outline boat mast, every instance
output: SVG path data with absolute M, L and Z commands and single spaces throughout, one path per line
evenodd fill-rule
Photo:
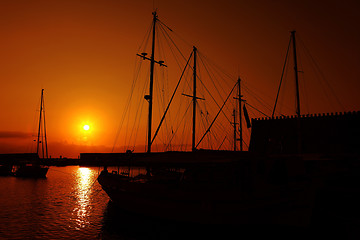
M 243 142 L 242 125 L 242 109 L 241 111 L 242 103 L 241 86 L 241 80 L 239 76 L 238 81 L 238 89 L 239 97 L 238 95 L 239 107 L 239 124 L 240 140 L 240 151 L 243 151 Z
M 44 123 L 43 128 L 44 133 L 45 145 L 45 154 L 47 160 L 48 158 L 48 152 L 47 141 L 46 128 L 45 113 L 45 109 L 44 96 L 43 99 L 43 123 Z M 43 157 L 44 159 L 44 154 Z
M 155 51 L 155 40 L 156 32 L 155 34 L 156 29 L 156 25 L 158 18 L 156 11 L 153 14 L 152 35 L 152 50 L 150 58 L 148 56 L 147 58 L 147 53 L 135 54 L 144 60 L 146 60 L 145 59 L 150 61 L 150 78 L 149 91 L 149 95 L 145 95 L 144 97 L 149 103 L 148 124 L 147 145 L 147 153 L 151 153 L 152 138 L 151 136 L 152 118 L 153 94 L 153 88 L 154 68 L 154 64 L 156 63 L 160 65 L 161 66 L 167 67 L 164 63 L 164 61 L 156 61 L 154 57 Z
M 149 105 L 148 124 L 148 144 L 147 153 L 150 153 L 151 151 L 151 135 L 152 119 L 152 115 L 153 95 L 153 83 L 154 67 L 154 63 L 155 43 L 155 32 L 157 19 L 157 15 L 156 11 L 154 12 L 153 13 L 153 26 L 152 45 L 152 51 L 150 59 L 150 80 L 149 95 L 148 102 L 149 100 Z
M 296 44 L 295 35 L 296 31 L 292 31 L 291 34 L 292 39 L 293 43 L 293 47 L 294 63 L 295 78 L 296 84 L 296 113 L 299 118 L 301 114 L 300 111 L 300 102 L 299 91 L 298 74 L 297 61 L 296 48 Z
M 234 108 L 233 113 L 233 126 L 234 130 L 233 134 L 234 132 L 234 137 L 233 150 L 234 152 L 237 151 L 237 145 L 236 147 L 237 143 L 236 145 L 237 140 L 236 127 L 236 111 Z
M 195 143 L 195 133 L 196 117 L 196 98 L 197 100 L 196 91 L 196 65 L 197 49 L 194 45 L 193 48 L 194 58 L 193 75 L 193 122 L 192 139 L 192 151 L 194 151 L 196 150 Z
M 44 89 L 42 89 L 41 94 L 40 110 L 39 122 L 38 129 L 37 144 L 37 149 L 36 153 L 39 154 L 39 146 L 40 140 L 41 124 L 42 115 L 43 99 L 43 93 Z
M 234 151 L 236 151 L 236 145 L 235 145 L 237 140 L 241 141 L 240 142 L 240 151 L 243 151 L 243 142 L 242 125 L 242 111 L 241 106 L 242 108 L 242 102 L 241 87 L 241 81 L 240 77 L 239 77 L 235 86 L 237 85 L 238 87 L 238 96 L 233 98 L 237 100 L 238 100 L 239 112 L 239 132 L 240 138 L 238 139 L 236 139 L 236 133 L 234 136 L 235 138 L 234 143 Z M 234 129 L 236 124 L 235 121 L 235 116 L 234 118 Z M 234 116 L 235 114 L 235 109 L 234 111 Z
M 296 48 L 296 44 L 295 35 L 296 31 L 292 31 L 291 33 L 291 37 L 293 42 L 293 46 L 294 64 L 295 77 L 296 89 L 296 113 L 298 118 L 297 119 L 297 153 L 300 154 L 302 153 L 302 145 L 301 141 L 302 141 L 300 121 L 301 112 L 300 111 L 300 100 L 299 91 L 298 74 L 297 61 Z

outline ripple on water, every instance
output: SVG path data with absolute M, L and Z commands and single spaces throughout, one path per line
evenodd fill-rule
M 63 239 L 69 238 L 92 239 L 97 238 L 101 229 L 102 219 L 105 207 L 109 199 L 102 191 L 96 180 L 98 172 L 98 168 L 80 168 L 76 166 L 70 166 L 68 167 L 50 167 L 47 177 L 47 179 L 22 179 L 11 177 L 0 177 L 0 204 L 1 208 L 0 217 L 0 229 L 1 237 L 7 239 Z

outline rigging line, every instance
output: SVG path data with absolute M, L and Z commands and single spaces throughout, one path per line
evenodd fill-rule
M 229 98 L 233 91 L 237 85 L 237 83 L 236 83 L 230 92 L 230 93 L 223 104 L 219 111 L 212 122 L 207 130 L 201 139 L 196 146 L 197 147 L 201 142 L 205 136 L 209 131 L 215 121 L 220 113 L 221 111 L 222 113 L 222 109 Z
M 199 104 L 202 104 L 205 112 L 204 113 L 207 124 L 209 124 L 208 118 L 209 112 L 207 108 L 207 103 L 206 105 L 204 100 L 203 102 L 198 102 L 199 106 L 202 106 Z M 203 98 L 205 98 L 204 96 Z
M 306 54 L 310 59 L 313 63 L 316 69 L 319 73 L 321 77 L 320 79 L 322 79 L 326 84 L 332 93 L 334 95 L 335 99 L 339 105 L 342 109 L 345 109 L 343 105 L 335 93 L 335 92 L 329 83 L 326 79 L 325 75 L 323 73 L 317 63 L 304 43 L 301 38 L 298 37 L 299 41 L 304 49 Z
M 201 107 L 201 106 L 197 100 L 196 105 L 197 103 L 197 109 L 199 109 L 200 113 L 200 117 L 202 125 L 201 125 L 203 130 L 205 131 L 206 129 L 206 127 L 208 123 L 208 121 L 206 121 L 206 117 L 204 117 L 205 114 Z M 207 135 L 208 139 L 207 138 L 208 142 L 209 143 L 211 142 L 209 137 L 210 135 L 211 134 Z M 206 123 L 205 125 L 204 118 L 206 122 Z
M 246 82 L 244 82 L 242 86 L 242 89 L 246 92 L 247 92 L 249 96 L 254 98 L 255 99 L 263 106 L 268 110 L 271 111 L 272 107 L 268 104 L 266 103 L 269 101 L 266 101 L 256 93 L 248 87 Z M 265 96 L 270 100 L 271 98 L 265 94 L 262 93 L 263 96 Z M 259 92 L 261 93 L 260 90 Z
M 193 81 L 193 72 L 194 70 L 192 66 L 190 65 L 189 64 L 189 70 L 186 72 L 185 83 L 183 88 L 183 92 L 187 92 L 184 90 L 192 90 L 193 84 L 192 85 Z M 197 80 L 199 77 L 200 76 L 197 76 Z M 188 72 L 191 72 L 191 75 L 190 73 Z M 190 74 L 190 78 L 189 75 L 189 73 Z
M 191 130 L 190 126 L 189 121 L 185 121 L 184 124 L 180 138 L 183 141 L 179 142 L 179 143 L 181 147 L 180 148 L 181 152 L 183 149 L 184 146 L 186 150 L 188 139 L 189 139 L 189 135 L 188 134 Z M 186 113 L 186 115 L 184 115 L 184 119 L 188 117 L 189 113 Z M 180 125 L 179 126 L 180 128 Z
M 31 137 L 36 139 L 32 139 L 30 147 L 31 151 L 32 152 L 36 152 L 37 144 L 38 129 L 38 125 L 40 120 L 40 117 L 38 113 L 36 112 L 40 112 L 40 109 L 37 108 L 40 107 L 41 103 L 41 95 L 39 99 L 38 97 L 38 101 L 35 108 L 35 114 L 33 120 L 32 134 Z
M 261 99 L 263 99 L 258 95 L 261 94 L 259 95 L 264 96 L 268 99 L 266 101 L 264 100 L 262 101 L 267 102 L 273 97 L 269 97 L 268 94 L 263 92 L 259 90 L 254 87 L 254 88 L 249 85 L 248 82 L 244 81 L 242 84 L 242 89 L 244 89 L 248 91 L 248 93 L 256 96 Z M 252 89 L 256 89 L 256 92 L 252 90 Z
M 138 52 L 144 52 L 145 49 L 148 44 L 151 34 L 153 27 L 153 21 L 151 21 L 150 26 L 145 34 L 145 35 L 140 45 L 139 44 Z M 141 49 L 142 47 L 142 51 Z
M 159 28 L 162 31 L 160 31 L 164 38 L 167 43 L 168 46 L 171 52 L 173 57 L 177 64 L 180 70 L 184 69 L 183 68 L 183 64 L 180 63 L 179 54 L 176 54 L 176 53 L 173 46 L 171 45 L 175 45 L 176 48 L 176 46 L 175 44 L 170 42 L 169 39 L 171 40 L 170 36 L 167 33 L 165 29 L 162 28 L 164 27 L 160 25 Z M 171 122 L 171 118 L 168 114 L 167 121 L 165 121 L 166 126 L 167 126 L 167 122 Z M 179 51 L 181 55 L 182 55 L 180 51 L 178 49 L 178 53 Z M 168 87 L 167 89 L 169 89 Z
M 164 89 L 169 89 L 168 82 L 168 72 L 162 69 L 161 68 L 161 72 L 163 76 L 164 81 L 163 82 L 162 96 L 161 103 L 163 107 L 163 109 L 160 109 L 159 112 L 159 117 L 163 113 L 166 107 L 165 100 L 165 93 L 166 95 L 166 99 L 169 99 L 169 95 L 168 92 L 165 92 Z M 157 31 L 159 35 L 162 34 L 167 44 L 170 49 L 173 56 L 177 63 L 180 68 L 181 69 L 180 65 L 176 58 L 176 56 L 171 46 L 168 42 L 164 33 L 165 30 L 164 30 L 162 26 L 158 26 L 159 31 Z M 163 55 L 165 59 L 165 53 L 164 51 L 160 51 L 162 52 L 161 55 Z M 159 41 L 159 46 L 163 46 L 163 43 Z M 165 120 L 165 127 L 167 130 L 167 123 Z M 164 48 L 158 47 L 160 48 L 157 48 L 162 50 L 166 48 L 162 47 Z M 158 39 L 163 39 L 159 37 Z M 165 77 L 166 74 L 166 79 Z
M 173 30 L 165 24 L 165 23 L 158 19 L 158 22 L 165 27 L 170 31 L 173 32 Z
M 164 31 L 164 35 L 166 35 L 171 42 L 175 47 L 183 58 L 183 60 L 186 60 L 185 56 L 184 56 L 180 50 L 171 37 L 166 30 L 162 28 Z M 160 25 L 162 24 L 166 27 L 168 28 L 166 25 L 161 22 L 159 23 L 162 23 L 158 26 L 162 26 Z M 171 32 L 173 32 L 172 29 Z
M 308 90 L 306 83 L 307 79 L 304 74 L 300 75 L 299 76 L 299 85 L 300 95 L 302 98 L 302 107 L 305 108 L 306 111 L 305 112 L 309 113 L 309 101 L 308 97 L 309 95 L 307 90 Z M 299 69 L 304 69 L 302 60 L 301 55 L 299 50 L 299 52 L 297 61 L 298 63 Z M 305 73 L 301 70 L 297 71 L 300 73 Z M 300 78 L 301 75 L 301 80 Z
M 215 76 L 219 76 L 217 78 L 223 79 L 222 80 L 222 82 L 225 83 L 229 88 L 232 87 L 228 85 L 227 81 L 225 81 L 225 78 L 217 71 L 216 66 L 212 68 L 211 69 L 215 70 L 213 71 L 209 71 L 209 68 L 211 63 L 209 64 L 207 64 L 208 61 L 205 60 L 207 60 L 205 56 L 204 57 L 202 53 L 199 54 L 199 59 L 200 59 L 205 69 L 208 74 L 209 77 L 216 89 L 220 97 L 222 96 L 218 89 L 220 87 L 224 95 L 225 94 L 227 93 L 222 86 L 222 84 L 219 84 L 219 86 L 216 85 L 213 79 L 217 77 Z M 225 73 L 222 74 L 225 75 Z M 207 66 L 209 65 L 209 67 Z
M 248 150 L 249 147 L 248 144 L 243 140 L 243 142 Z
M 165 46 L 167 42 L 167 45 L 170 49 L 171 51 L 171 47 L 169 43 L 168 45 L 166 37 L 164 33 L 164 29 L 161 26 L 157 25 L 157 30 L 156 32 L 157 36 L 156 38 L 158 45 L 157 51 L 159 52 L 159 56 L 163 59 L 159 59 L 162 60 L 166 59 L 165 49 L 163 41 L 164 43 L 165 42 Z M 164 41 L 163 40 L 164 38 L 166 40 Z M 173 55 L 175 55 L 174 53 Z M 160 37 L 161 36 L 163 37 Z
M 249 104 L 250 103 L 245 102 L 246 105 L 250 106 L 250 107 L 264 115 L 264 116 L 269 117 L 269 116 L 256 108 Z
M 152 140 L 151 143 L 153 142 L 161 126 L 163 121 L 164 121 L 166 114 L 167 113 L 171 103 L 180 84 L 180 83 L 185 71 L 192 56 L 193 52 L 191 52 L 190 56 L 181 75 L 179 80 L 177 84 L 169 102 L 168 106 L 167 106 L 163 116 L 156 131 Z
M 219 86 L 219 87 L 217 87 L 212 77 L 210 76 L 215 74 L 211 74 L 209 71 L 209 70 L 206 65 L 202 58 L 202 57 L 199 53 L 199 58 L 203 65 L 206 71 L 207 72 L 210 79 L 213 84 L 214 88 L 215 86 L 216 92 L 220 95 L 218 96 L 222 99 L 220 100 L 224 100 L 222 98 L 222 94 L 220 93 L 219 88 L 220 87 L 223 92 L 225 93 L 225 91 L 221 85 L 220 83 Z
M 209 125 L 209 119 L 208 118 L 209 114 L 207 110 L 205 103 L 204 105 L 206 112 L 205 118 L 207 126 Z M 209 134 L 208 139 L 208 141 L 211 142 L 211 137 Z M 205 130 L 205 125 L 204 127 L 204 132 Z M 211 146 L 212 148 L 212 145 Z
M 284 116 L 285 115 L 281 113 L 285 111 L 285 110 L 289 112 L 293 112 L 294 108 L 289 106 L 287 101 L 285 101 L 286 97 L 285 94 L 280 94 L 279 99 L 279 105 L 278 103 L 279 109 L 276 111 L 281 114 L 280 115 Z M 285 75 L 284 79 L 287 79 L 287 77 L 289 70 L 290 66 L 288 65 L 286 68 L 285 73 Z M 284 80 L 282 89 L 287 89 L 286 84 L 292 84 L 288 82 L 290 81 L 285 81 Z
M 173 138 L 176 134 L 179 128 L 179 127 L 184 119 L 185 119 L 186 114 L 190 108 L 190 107 L 192 104 L 191 100 L 190 102 L 183 116 L 183 117 L 180 122 L 178 128 L 175 129 L 175 131 L 172 136 L 169 142 L 169 143 L 166 148 L 167 149 Z
M 157 94 L 157 105 L 159 114 L 161 111 L 162 113 L 162 107 L 165 108 L 165 106 L 164 102 L 165 96 L 164 89 L 166 89 L 165 84 L 166 84 L 165 71 L 165 70 L 161 68 L 159 69 L 154 70 L 154 97 L 156 92 Z M 159 43 L 158 46 L 160 45 Z M 160 53 L 159 56 L 161 55 Z
M 182 69 L 182 66 L 180 64 L 180 60 L 179 62 L 178 57 L 175 52 L 172 46 L 170 40 L 169 42 L 169 37 L 167 37 L 166 32 L 161 26 L 159 27 L 161 34 L 162 32 L 163 37 L 167 43 L 168 46 L 171 52 L 173 57 L 177 64 L 180 69 Z
M 175 119 L 180 119 L 181 116 L 179 116 L 181 113 L 181 109 L 183 109 L 183 106 L 186 105 L 186 101 L 181 101 L 181 99 L 179 99 L 179 107 L 177 108 L 178 110 L 176 112 L 174 120 Z M 186 70 L 185 75 L 183 78 L 185 81 L 185 83 L 187 83 L 186 80 L 188 79 L 189 71 L 187 71 Z M 180 85 L 182 86 L 181 92 L 185 92 L 186 88 L 185 84 Z
M 267 101 L 266 101 L 253 91 L 246 86 L 245 87 L 245 83 L 243 87 L 242 85 L 242 89 L 248 94 L 248 96 L 253 98 L 257 101 L 264 107 L 271 112 L 272 107 L 268 104 L 267 105 Z
M 210 92 L 206 87 L 200 78 L 198 76 L 198 78 L 202 85 L 208 93 L 217 106 L 218 107 L 220 108 L 220 105 L 219 105 L 211 94 Z M 226 115 L 224 114 L 228 121 L 230 121 Z
M 130 110 L 133 108 L 131 108 L 132 104 L 132 95 L 128 106 L 129 107 L 125 113 L 124 112 L 124 117 L 127 117 L 127 123 L 131 122 L 130 121 L 130 112 L 131 114 Z M 125 135 L 125 139 L 126 143 L 128 141 L 127 145 L 128 144 L 130 144 L 131 138 L 131 134 L 130 132 L 130 136 L 128 140 L 129 129 L 127 128 L 126 127 Z M 134 94 L 134 89 L 136 85 L 135 85 L 136 83 L 132 86 L 133 88 L 131 94 Z M 140 77 L 136 76 L 135 81 L 137 81 L 139 78 Z M 143 94 L 145 90 L 143 88 L 143 91 L 141 93 Z M 139 100 L 138 99 L 137 103 L 140 104 Z M 134 109 L 139 109 L 138 107 Z M 139 67 L 139 71 L 140 73 L 140 69 Z M 128 149 L 124 149 L 125 151 Z M 141 64 L 143 63 L 141 62 L 140 62 Z M 145 84 L 144 87 L 145 89 Z M 129 147 L 128 145 L 127 147 Z M 125 119 L 124 120 L 125 122 Z
M 227 123 L 226 126 L 219 121 L 220 122 L 216 122 L 215 125 L 219 130 L 222 133 L 229 134 L 227 135 L 232 135 L 233 131 L 233 124 L 230 122 Z M 231 133 L 230 131 L 231 129 Z
M 136 113 L 136 117 L 134 118 L 139 120 L 137 120 L 137 124 L 135 121 L 134 123 L 132 132 L 130 138 L 131 139 L 132 134 L 133 136 L 133 131 L 135 127 L 135 134 L 134 139 L 133 150 L 135 147 L 136 141 L 140 126 L 140 122 L 142 118 L 143 117 L 141 117 L 144 111 L 142 111 L 144 104 L 145 101 L 141 100 L 139 104 L 141 106 L 137 109 Z M 144 84 L 143 92 L 142 90 L 143 95 L 146 95 L 144 94 L 145 92 L 146 84 Z M 140 111 L 140 115 L 139 118 L 137 118 L 137 116 Z
M 220 108 L 220 106 L 212 95 L 211 93 L 205 85 L 199 76 L 197 76 L 197 78 L 200 82 L 206 91 L 215 103 L 217 106 L 218 107 Z M 225 116 L 226 118 L 228 117 L 226 116 Z M 191 66 L 190 67 L 191 69 Z
M 263 102 L 257 98 L 258 97 L 253 96 L 254 100 L 255 100 L 261 104 L 259 105 L 261 105 L 267 110 L 271 111 L 269 107 L 270 106 L 265 105 L 264 102 Z
M 163 24 L 164 25 L 165 25 L 165 27 L 169 29 L 169 31 L 170 31 L 177 37 L 187 45 L 187 46 L 192 48 L 193 46 L 193 44 L 191 44 L 188 42 L 178 34 L 176 34 L 178 33 L 174 31 L 164 24 L 163 22 L 159 20 L 160 24 L 159 25 Z
M 142 63 L 142 61 L 141 60 L 139 64 L 135 64 L 135 66 L 140 66 L 136 69 L 135 67 L 134 72 L 134 77 L 132 82 L 130 94 L 129 93 L 128 99 L 126 103 L 124 112 L 121 120 L 119 126 L 118 130 L 115 137 L 114 143 L 112 148 L 112 152 L 114 152 L 115 147 L 119 136 L 123 125 L 128 111 L 130 108 L 132 100 L 134 90 L 138 77 L 139 71 L 141 67 Z
M 122 126 L 125 120 L 126 115 L 129 109 L 130 109 L 131 101 L 138 76 L 139 70 L 141 67 L 142 63 L 141 61 L 138 65 L 136 62 L 137 62 L 136 59 L 138 58 L 135 58 L 135 62 L 134 75 L 131 87 L 130 89 L 131 89 L 130 93 L 126 102 L 125 109 L 121 119 L 117 133 L 115 139 L 112 150 L 113 151 L 115 147 L 117 140 L 122 128 Z M 137 69 L 136 66 L 139 66 Z
M 159 109 L 158 110 L 159 116 L 161 116 L 165 110 L 166 106 L 165 102 L 167 102 L 168 101 L 164 99 L 169 99 L 169 95 L 168 92 L 165 92 L 164 89 L 169 89 L 168 84 L 168 72 L 161 69 L 160 72 L 162 76 L 164 81 L 155 81 L 158 87 L 160 82 L 162 83 L 161 90 L 159 87 L 160 98 L 157 105 Z M 171 46 L 168 42 L 165 35 L 164 36 L 164 31 L 165 31 L 162 26 L 157 25 L 158 29 L 157 34 L 163 36 L 157 38 L 158 42 L 158 46 L 159 56 L 163 58 L 161 59 L 166 59 L 166 55 L 163 49 L 165 49 L 163 41 L 160 41 L 160 39 L 165 39 L 165 46 L 167 42 L 167 45 L 170 49 L 173 56 L 179 66 L 180 66 L 179 62 L 177 61 L 176 56 Z M 168 126 L 167 121 L 165 121 L 165 132 L 167 132 Z M 167 138 L 163 136 L 163 139 Z M 160 139 L 160 141 L 165 141 L 161 139 Z M 159 80 L 158 76 L 156 76 Z M 163 135 L 165 135 L 164 132 Z
M 227 91 L 223 88 L 223 84 L 218 84 L 217 86 L 214 80 L 215 78 L 216 80 L 216 76 L 218 76 L 217 78 L 222 80 L 222 83 L 226 83 L 226 85 L 229 86 L 227 83 L 228 83 L 224 77 L 217 71 L 216 65 L 212 64 L 213 66 L 212 70 L 216 70 L 214 71 L 209 71 L 209 69 L 208 65 L 210 65 L 211 64 L 203 54 L 201 54 L 203 53 L 199 54 L 201 62 L 202 62 L 204 67 L 208 74 L 210 79 L 218 94 L 221 100 L 223 101 L 223 97 L 222 96 L 226 95 Z M 226 74 L 225 72 L 221 72 L 224 73 L 222 74 L 226 76 Z M 222 93 L 220 93 L 219 88 L 222 90 Z M 228 108 L 228 106 L 225 107 Z M 207 63 L 209 62 L 210 64 Z
M 130 147 L 133 135 L 134 135 L 134 129 L 136 129 L 136 124 L 137 120 L 139 122 L 141 118 L 138 119 L 139 111 L 141 111 L 140 115 L 141 115 L 144 101 L 140 100 L 142 99 L 137 98 L 137 102 L 135 103 L 139 104 L 134 108 L 136 109 L 135 116 L 133 123 L 132 128 L 129 134 L 131 135 L 128 138 L 128 128 L 126 128 L 126 133 L 125 138 L 127 142 L 128 148 Z M 141 96 L 145 95 L 145 92 L 146 84 L 143 84 L 143 88 L 139 95 Z M 129 124 L 130 122 L 130 111 L 127 117 L 127 123 Z M 147 79 L 149 75 L 147 74 L 146 80 Z M 135 138 L 134 142 L 136 140 L 136 136 L 135 134 Z M 126 148 L 125 150 L 127 150 Z
M 235 79 L 237 77 L 232 76 L 224 70 L 209 58 L 205 55 L 201 53 L 202 56 L 210 63 L 214 66 L 214 69 L 218 69 L 221 72 L 231 80 L 231 79 Z M 228 82 L 224 81 L 228 84 L 228 87 L 232 87 L 231 86 Z
M 189 112 L 191 105 L 191 103 L 193 102 L 189 101 L 189 104 L 175 132 L 173 136 L 176 136 L 179 129 L 182 127 L 182 132 L 179 137 L 176 138 L 179 140 L 178 144 L 179 144 L 181 151 L 183 148 L 183 146 L 187 147 L 187 143 L 189 139 L 189 134 L 187 133 L 191 132 L 190 127 L 190 121 L 184 121 L 184 120 L 189 118 Z M 172 140 L 171 138 L 171 142 L 173 142 Z
M 165 99 L 165 93 L 164 89 L 169 89 L 165 87 L 166 80 L 165 82 L 164 80 L 162 88 L 160 89 L 159 87 L 161 97 L 159 98 L 159 102 L 158 106 L 159 108 L 159 112 L 158 113 L 160 117 L 162 115 L 166 108 Z M 164 141 L 166 141 L 166 134 L 164 134 L 164 132 L 168 132 L 168 128 L 167 121 L 164 122 L 165 126 L 165 131 L 163 131 L 163 134 L 160 138 L 160 135 L 158 139 L 164 144 Z M 164 72 L 162 69 L 161 71 L 163 79 L 165 79 L 164 76 Z M 160 80 L 159 82 L 158 80 L 156 85 L 159 85 Z M 167 97 L 166 99 L 168 99 Z
M 47 159 L 48 157 L 48 152 L 47 141 L 46 128 L 45 113 L 45 108 L 44 97 L 43 99 L 43 131 L 45 143 L 45 155 Z M 44 142 L 43 144 L 43 149 L 44 147 Z
M 213 149 L 213 142 L 216 142 L 217 141 L 217 137 L 215 132 L 214 134 L 208 134 L 207 137 L 208 145 L 210 149 Z M 215 139 L 214 141 L 211 139 Z
M 176 47 L 175 48 L 185 62 L 186 58 L 185 57 L 180 50 L 171 37 L 165 29 L 160 25 L 159 28 L 160 32 L 163 34 L 164 38 L 166 41 L 170 49 L 172 54 L 174 57 L 176 61 L 179 66 L 180 69 L 182 69 L 182 68 L 179 63 L 181 61 L 178 61 L 178 54 L 176 54 L 174 49 L 172 48 Z
M 225 129 L 224 131 L 224 127 L 220 124 L 217 122 L 215 122 L 212 128 L 216 130 L 209 131 L 211 132 L 206 136 L 212 135 L 216 142 L 221 136 L 219 136 L 218 132 L 225 133 L 225 135 L 227 135 Z
M 289 56 L 289 51 L 291 44 L 292 41 L 291 38 L 290 36 L 289 44 L 288 45 L 284 63 L 282 72 L 279 86 L 275 102 L 272 114 L 272 118 L 274 115 L 278 99 L 281 86 L 283 79 L 283 75 L 284 77 L 285 69 L 287 64 L 288 54 Z
M 219 151 L 221 147 L 225 141 L 227 137 L 226 135 L 222 142 L 218 148 Z

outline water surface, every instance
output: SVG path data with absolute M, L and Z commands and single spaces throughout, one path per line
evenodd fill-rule
M 84 168 L 76 166 L 69 166 L 67 167 L 50 167 L 46 179 L 30 179 L 10 177 L 0 177 L 0 204 L 1 208 L 0 217 L 0 237 L 7 239 L 52 239 L 69 238 L 92 239 L 101 236 L 101 231 L 104 212 L 107 206 L 109 199 L 107 195 L 101 190 L 101 186 L 96 181 L 100 169 L 96 168 Z
M 272 236 L 278 239 L 323 239 L 324 235 L 340 237 L 337 239 L 348 239 L 345 237 L 359 236 L 357 227 L 352 227 L 350 232 L 335 225 L 330 226 L 327 224 L 321 228 L 316 227 L 315 231 L 305 228 L 288 228 L 284 226 L 275 226 L 270 223 L 266 226 L 219 226 L 197 225 L 166 221 L 128 213 L 120 210 L 118 206 L 114 205 L 96 180 L 101 169 L 93 167 L 66 166 L 68 167 L 50 167 L 46 179 L 29 179 L 10 177 L 0 177 L 0 239 L 267 239 Z M 133 169 L 130 175 L 141 173 L 142 169 Z M 128 169 L 120 169 L 121 172 Z M 119 170 L 116 168 L 108 170 Z

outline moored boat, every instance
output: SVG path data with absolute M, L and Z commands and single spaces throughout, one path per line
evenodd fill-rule
M 42 89 L 41 93 L 40 112 L 38 129 L 36 154 L 34 152 L 32 159 L 25 159 L 18 161 L 14 168 L 14 174 L 16 177 L 37 178 L 45 178 L 49 168 L 48 166 L 45 166 L 45 159 L 48 159 L 47 139 L 46 136 L 45 114 L 44 105 L 44 89 Z M 38 155 L 42 153 L 42 160 Z
M 28 163 L 29 164 L 25 164 L 18 166 L 15 172 L 15 176 L 17 177 L 32 178 L 46 178 L 46 175 L 48 171 L 49 167 L 43 166 L 38 164 Z
M 192 141 L 192 152 L 173 152 L 151 153 L 151 145 L 155 136 L 152 136 L 151 125 L 152 94 L 144 96 L 149 103 L 149 121 L 147 139 L 147 153 L 140 156 L 130 152 L 121 156 L 123 161 L 128 163 L 129 171 L 109 171 L 106 166 L 98 177 L 98 181 L 111 200 L 124 210 L 138 214 L 180 221 L 210 224 L 275 224 L 299 226 L 306 226 L 324 220 L 320 209 L 325 196 L 333 196 L 337 191 L 330 191 L 334 186 L 331 180 L 336 176 L 356 175 L 353 171 L 358 171 L 355 160 L 359 160 L 358 141 L 354 144 L 356 152 L 343 153 L 347 148 L 340 147 L 348 142 L 343 142 L 336 145 L 336 149 L 330 157 L 320 141 L 341 133 L 342 120 L 348 117 L 336 117 L 339 121 L 326 121 L 330 118 L 301 116 L 299 101 L 296 117 L 273 117 L 265 119 L 253 119 L 249 152 L 211 151 L 196 150 L 197 145 Z M 337 188 L 352 193 L 347 196 L 355 196 L 353 193 L 360 193 L 358 186 L 347 191 L 351 185 L 349 181 L 338 182 Z M 196 90 L 196 64 L 194 59 L 194 91 L 192 96 L 195 110 L 197 101 Z M 131 167 L 142 165 L 146 171 L 137 175 L 131 176 Z M 154 60 L 153 53 L 149 59 L 145 54 L 137 55 L 151 62 L 151 74 L 154 70 L 154 63 L 163 64 Z M 356 130 L 353 136 L 359 136 L 359 128 L 354 125 L 359 114 L 350 114 L 354 117 L 350 122 Z M 158 20 L 154 12 L 153 25 L 153 41 L 155 37 L 155 25 Z M 237 98 L 241 110 L 240 84 Z M 325 134 L 328 127 L 333 127 L 332 135 Z M 295 45 L 295 31 L 291 36 Z M 197 51 L 194 46 L 193 53 L 194 58 Z M 153 80 L 150 73 L 150 88 Z M 354 158 L 347 162 L 347 157 Z M 301 143 L 309 140 L 309 144 Z M 193 119 L 193 127 L 195 119 L 195 113 Z M 235 120 L 233 124 L 236 131 Z

